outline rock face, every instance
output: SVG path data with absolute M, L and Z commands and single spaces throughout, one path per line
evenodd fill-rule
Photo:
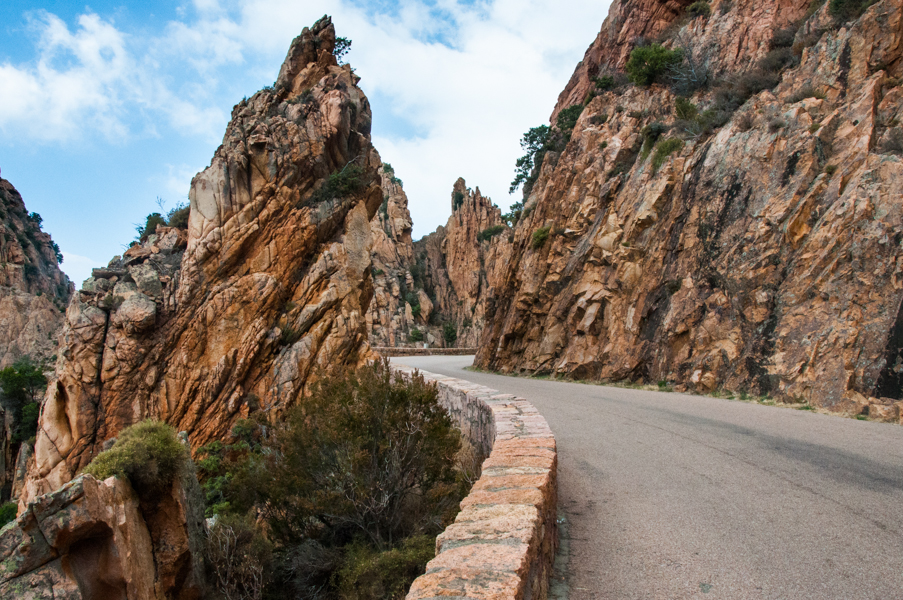
M 356 365 L 369 355 L 365 317 L 371 297 L 371 221 L 382 199 L 377 169 L 381 162 L 370 141 L 371 108 L 349 65 L 339 66 L 333 53 L 336 31 L 326 17 L 294 39 L 275 85 L 236 105 L 222 143 L 208 168 L 192 180 L 188 232 L 163 228 L 89 279 L 68 305 L 57 374 L 44 400 L 33 462 L 21 498 L 24 502 L 56 489 L 72 479 L 97 454 L 102 444 L 127 426 L 147 418 L 158 418 L 189 434 L 194 447 L 228 436 L 234 421 L 256 410 L 281 410 L 299 400 L 317 373 Z
M 900 191 L 903 187 L 903 87 L 903 1 L 881 0 L 852 22 L 835 23 L 827 3 L 789 34 L 799 62 L 782 71 L 779 84 L 752 96 L 720 127 L 690 135 L 675 115 L 675 97 L 666 86 L 626 87 L 597 94 L 584 109 L 561 156 L 547 156 L 515 232 L 511 265 L 488 306 L 489 319 L 476 364 L 504 371 L 544 372 L 591 379 L 667 380 L 703 392 L 724 386 L 854 413 L 901 398 L 903 266 Z M 805 16 L 810 0 L 768 0 L 758 3 L 714 2 L 711 15 L 673 26 L 669 40 L 710 65 L 712 77 L 741 78 L 768 52 L 772 34 Z M 559 101 L 556 112 L 587 97 L 592 76 L 623 66 L 636 35 L 653 36 L 666 29 L 687 2 L 619 1 Z M 643 128 L 657 121 L 669 128 L 660 139 L 682 138 L 654 165 L 661 143 L 642 153 Z M 697 92 L 692 99 L 702 111 L 717 104 L 712 88 Z M 550 238 L 534 249 L 533 233 L 547 226 Z
M 372 346 L 392 347 L 405 344 L 416 321 L 406 304 L 407 293 L 414 288 L 410 271 L 413 255 L 413 248 L 411 234 L 412 222 L 408 208 L 408 200 L 400 182 L 389 164 L 380 167 L 383 201 L 371 223 L 371 228 L 374 296 L 366 316 L 369 341 Z
M 416 242 L 411 243 L 411 220 L 407 205 L 407 197 L 391 171 L 383 172 L 384 203 L 372 222 L 374 278 L 374 299 L 367 317 L 371 346 L 405 347 L 426 345 L 433 348 L 450 347 L 475 347 L 480 338 L 485 317 L 484 305 L 490 289 L 504 272 L 505 255 L 510 251 L 510 229 L 502 218 L 500 209 L 477 190 L 470 190 L 461 178 L 454 185 L 451 197 L 451 216 L 445 226 Z M 446 323 L 456 336 L 451 342 L 446 338 Z M 416 331 L 422 335 L 422 340 L 411 336 Z
M 41 230 L 39 216 L 30 216 L 20 195 L 10 182 L 0 178 L 0 369 L 7 367 L 23 356 L 28 356 L 39 363 L 57 354 L 57 335 L 63 323 L 63 312 L 71 293 L 71 285 L 66 275 L 60 271 L 56 254 L 58 248 L 49 235 Z
M 192 506 L 200 504 L 200 489 L 192 471 L 179 480 L 152 505 L 140 499 L 127 481 L 115 478 L 101 482 L 88 475 L 82 475 L 55 492 L 40 497 L 31 502 L 15 522 L 0 531 L 0 594 L 1 598 L 88 600 L 196 600 L 204 597 L 204 519 Z
M 453 325 L 457 333 L 456 346 L 461 347 L 476 347 L 482 333 L 485 317 L 485 300 L 505 271 L 504 266 L 511 249 L 511 231 L 501 216 L 501 210 L 492 203 L 490 199 L 481 195 L 479 188 L 472 190 L 466 187 L 465 179 L 459 178 L 454 185 L 451 200 L 452 213 L 446 226 L 414 243 L 415 265 L 415 283 L 419 283 L 431 301 L 431 310 L 439 316 L 432 321 L 448 322 Z M 437 328 L 433 336 L 444 342 L 442 328 Z M 429 314 L 424 317 L 429 323 Z

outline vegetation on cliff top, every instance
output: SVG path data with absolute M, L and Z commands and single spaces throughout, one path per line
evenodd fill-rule
M 159 421 L 145 420 L 122 430 L 112 447 L 96 456 L 83 471 L 101 480 L 114 476 L 127 478 L 138 493 L 156 495 L 165 490 L 181 472 L 188 457 L 187 450 L 178 439 L 176 432 L 170 425 Z

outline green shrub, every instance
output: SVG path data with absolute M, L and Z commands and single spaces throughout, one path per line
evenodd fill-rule
M 648 157 L 660 136 L 669 130 L 663 123 L 655 122 L 644 127 L 641 132 L 643 137 L 643 144 L 641 153 L 644 160 Z
M 342 564 L 335 574 L 335 578 L 340 597 L 344 600 L 369 600 L 373 599 L 402 600 L 415 579 L 424 573 L 426 564 L 435 556 L 435 538 L 423 535 L 418 535 L 404 540 L 398 547 L 380 552 L 364 544 L 356 543 L 347 548 Z
M 882 153 L 903 156 L 903 128 L 897 127 L 892 127 L 887 132 L 887 137 L 881 144 L 879 149 Z
M 590 123 L 594 125 L 599 126 L 604 125 L 608 120 L 608 115 L 604 113 L 595 115 L 590 118 Z
M 424 335 L 422 331 L 417 328 L 413 328 L 409 335 L 409 341 L 414 342 L 422 342 L 424 339 Z
M 29 440 L 36 435 L 38 417 L 40 412 L 40 399 L 46 387 L 47 380 L 40 367 L 31 361 L 28 357 L 24 357 L 11 366 L 0 370 L 0 403 L 11 419 L 11 424 L 13 431 L 12 442 L 16 444 Z
M 647 86 L 663 79 L 668 69 L 677 65 L 683 60 L 683 54 L 681 50 L 669 50 L 657 44 L 634 48 L 625 67 L 630 81 L 637 85 Z
M 157 494 L 166 489 L 180 473 L 186 462 L 188 455 L 172 427 L 160 421 L 146 420 L 122 430 L 112 448 L 97 455 L 83 471 L 101 480 L 114 476 L 127 478 L 139 494 Z
M 51 241 L 51 246 L 58 264 L 62 264 L 64 259 L 63 255 L 59 246 L 55 241 Z
M 453 212 L 459 208 L 463 205 L 465 197 L 464 193 L 459 191 L 455 191 L 453 195 Z
M 502 219 L 506 221 L 510 227 L 514 227 L 519 220 L 523 211 L 524 203 L 522 202 L 514 202 L 509 207 L 509 212 L 502 215 Z
M 155 234 L 157 227 L 161 225 L 166 227 L 166 220 L 160 213 L 154 212 L 147 216 L 145 224 L 136 226 L 136 230 L 138 234 L 138 240 L 142 242 L 146 241 L 150 235 Z
M 698 0 L 686 8 L 687 13 L 693 18 L 700 17 L 709 17 L 711 13 L 711 8 L 708 2 L 704 0 Z
M 604 76 L 594 77 L 593 79 L 596 89 L 602 91 L 606 91 L 610 90 L 614 88 L 615 84 L 614 78 L 610 75 L 602 75 Z
M 391 176 L 395 174 L 394 169 L 390 163 L 383 163 L 383 172 Z
M 166 226 L 182 229 L 186 229 L 188 226 L 190 211 L 190 205 L 186 204 L 182 204 L 168 211 L 166 222 Z
M 675 138 L 669 138 L 659 143 L 656 147 L 652 162 L 653 172 L 657 172 L 665 161 L 672 153 L 679 152 L 683 149 L 684 145 L 683 139 Z
M 533 250 L 537 250 L 543 246 L 548 238 L 551 230 L 550 226 L 546 226 L 538 229 L 532 233 L 532 237 L 531 246 Z
M 767 73 L 779 73 L 784 69 L 798 64 L 799 58 L 796 56 L 791 48 L 781 47 L 769 51 L 758 63 L 758 68 Z
M 305 201 L 301 203 L 300 207 L 314 205 L 336 198 L 343 198 L 363 191 L 366 187 L 366 183 L 363 178 L 365 173 L 363 168 L 353 163 L 348 163 L 343 169 L 333 172 L 319 188 Z
M 838 168 L 836 165 L 828 165 L 824 168 L 824 172 L 830 177 L 833 176 L 836 172 Z
M 17 515 L 18 505 L 16 502 L 8 502 L 0 505 L 0 528 L 15 520 Z
M 580 104 L 576 104 L 561 110 L 557 116 L 556 123 L 559 130 L 565 137 L 569 138 L 584 108 L 584 106 Z
M 454 324 L 450 322 L 446 322 L 443 326 L 443 337 L 448 345 L 454 344 L 457 339 L 457 330 Z
M 828 11 L 839 22 L 846 22 L 858 18 L 873 4 L 878 0 L 830 0 Z
M 771 48 L 789 48 L 793 46 L 798 27 L 794 26 L 775 30 L 772 36 L 771 43 Z
M 485 229 L 481 231 L 478 235 L 478 241 L 486 241 L 491 240 L 491 238 L 501 233 L 505 230 L 505 225 L 496 225 Z
M 675 103 L 675 114 L 678 119 L 689 120 L 695 119 L 699 113 L 698 108 L 689 99 L 682 97 L 677 97 Z
M 263 598 L 265 588 L 272 578 L 273 546 L 257 528 L 253 520 L 247 516 L 225 515 L 218 515 L 215 522 L 208 530 L 206 560 L 211 576 L 211 582 L 218 592 L 225 598 L 256 600 Z
M 335 43 L 333 51 L 334 56 L 335 56 L 340 64 L 342 63 L 342 59 L 347 53 L 350 49 L 352 42 L 349 38 L 341 37 L 337 37 Z

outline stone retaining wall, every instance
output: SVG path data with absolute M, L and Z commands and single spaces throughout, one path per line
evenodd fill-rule
M 384 357 L 413 356 L 446 355 L 475 355 L 478 348 L 416 348 L 394 347 L 373 347 L 372 349 Z
M 437 539 L 437 556 L 427 564 L 426 572 L 413 583 L 405 600 L 468 600 L 489 599 L 544 600 L 548 594 L 548 585 L 558 541 L 557 522 L 557 456 L 555 439 L 545 420 L 531 404 L 525 400 L 462 380 L 421 371 L 425 378 L 438 384 L 440 401 L 472 443 L 490 456 L 483 464 L 481 477 L 461 504 L 462 509 L 455 521 Z M 415 369 L 401 365 L 393 365 L 397 371 L 410 375 Z

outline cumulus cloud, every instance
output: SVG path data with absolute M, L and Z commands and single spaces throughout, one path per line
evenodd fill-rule
M 324 14 L 332 14 L 339 35 L 354 39 L 349 57 L 374 108 L 374 141 L 385 161 L 392 162 L 408 193 L 416 236 L 426 234 L 448 218 L 451 184 L 461 175 L 505 208 L 513 199 L 506 194 L 523 131 L 547 121 L 559 93 L 601 25 L 610 3 L 593 0 L 402 0 L 393 3 L 358 0 L 325 0 L 316 3 L 293 0 L 192 0 L 179 8 L 176 18 L 151 36 L 122 33 L 112 22 L 92 13 L 83 14 L 72 29 L 50 12 L 34 13 L 31 25 L 42 39 L 36 60 L 27 64 L 0 63 L 0 132 L 21 134 L 43 141 L 70 141 L 90 130 L 112 140 L 140 132 L 158 134 L 154 126 L 159 117 L 185 135 L 220 136 L 232 105 L 238 100 L 228 82 L 238 77 L 264 84 L 273 80 L 291 39 Z M 180 166 L 168 179 L 186 182 L 185 167 Z
M 150 61 L 144 51 L 147 40 L 132 39 L 109 22 L 93 12 L 81 15 L 72 29 L 58 17 L 46 11 L 38 11 L 28 15 L 28 27 L 37 36 L 35 60 L 17 65 L 7 62 L 0 64 L 0 129 L 5 136 L 23 136 L 39 142 L 65 143 L 82 141 L 85 137 L 97 135 L 109 142 L 117 143 L 135 132 L 153 131 L 155 119 L 161 114 L 175 127 L 197 134 L 210 134 L 225 119 L 222 109 L 179 97 L 160 81 L 160 66 Z

